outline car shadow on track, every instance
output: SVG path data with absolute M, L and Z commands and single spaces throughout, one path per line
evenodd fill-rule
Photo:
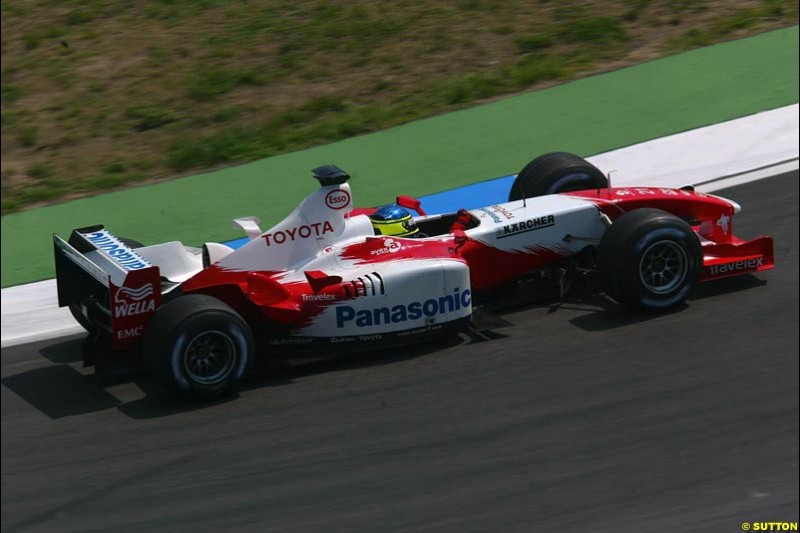
M 2 384 L 48 417 L 54 419 L 91 413 L 117 407 L 121 402 L 103 388 L 97 377 L 93 374 L 87 375 L 82 374 L 68 364 L 58 364 L 39 368 L 10 376 L 2 379 Z
M 177 399 L 170 396 L 142 370 L 135 370 L 131 367 L 108 368 L 99 373 L 89 369 L 82 371 L 80 363 L 83 338 L 77 337 L 45 345 L 37 354 L 53 364 L 29 370 L 2 378 L 2 384 L 50 419 L 84 415 L 115 408 L 121 413 L 133 419 L 149 419 L 175 415 L 207 408 L 235 400 L 239 394 L 207 401 Z M 393 348 L 367 353 L 347 355 L 304 362 L 277 363 L 266 361 L 259 361 L 252 376 L 240 387 L 240 393 L 262 388 L 289 385 L 298 379 L 322 373 L 391 364 L 423 356 L 455 346 L 491 340 L 493 336 L 475 330 L 459 335 L 452 335 L 410 348 Z M 37 356 L 33 351 L 31 359 Z
M 744 275 L 699 284 L 688 303 L 661 311 L 632 311 L 620 305 L 602 291 L 595 280 L 577 281 L 564 296 L 559 296 L 558 291 L 543 289 L 534 285 L 528 287 L 520 286 L 508 291 L 509 296 L 487 304 L 482 308 L 486 314 L 494 315 L 501 320 L 504 315 L 529 309 L 545 308 L 549 314 L 555 314 L 561 311 L 581 312 L 579 316 L 569 319 L 569 323 L 585 331 L 602 331 L 625 327 L 661 318 L 688 310 L 692 306 L 690 302 L 765 286 L 768 282 L 754 275 Z
M 526 292 L 524 288 L 516 288 L 512 297 L 502 302 L 477 307 L 473 319 L 473 327 L 458 336 L 454 335 L 413 347 L 394 348 L 356 355 L 346 355 L 308 362 L 277 365 L 260 362 L 253 375 L 241 388 L 242 393 L 255 389 L 288 385 L 300 378 L 322 373 L 390 364 L 427 355 L 460 345 L 487 342 L 507 336 L 502 329 L 515 325 L 503 317 L 512 313 L 534 308 L 546 308 L 549 313 L 557 313 L 563 310 L 578 311 L 580 315 L 569 320 L 572 325 L 587 331 L 600 331 L 624 327 L 681 312 L 689 306 L 684 306 L 658 313 L 635 313 L 625 310 L 588 283 L 574 288 L 560 300 L 557 293 Z M 74 337 L 44 346 L 37 354 L 53 364 L 15 374 L 2 379 L 2 384 L 51 419 L 82 415 L 114 408 L 131 419 L 148 419 L 174 415 L 206 408 L 235 400 L 237 395 L 211 401 L 189 401 L 172 398 L 143 372 L 125 368 L 98 373 L 80 370 L 82 337 Z M 695 293 L 694 300 L 761 287 L 767 282 L 755 276 L 742 276 L 703 284 Z
M 120 412 L 134 419 L 145 419 L 163 417 L 213 406 L 232 401 L 251 390 L 289 385 L 298 379 L 334 371 L 342 371 L 387 365 L 432 354 L 438 351 L 473 342 L 483 342 L 488 339 L 450 335 L 416 347 L 399 347 L 379 351 L 330 357 L 310 362 L 288 362 L 278 363 L 266 361 L 260 361 L 250 378 L 241 386 L 239 392 L 228 397 L 215 400 L 201 401 L 172 398 L 150 381 L 149 385 L 152 389 L 144 398 L 117 406 Z

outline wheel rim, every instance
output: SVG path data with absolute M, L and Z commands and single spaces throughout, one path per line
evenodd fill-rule
M 206 385 L 218 383 L 226 378 L 234 368 L 236 359 L 236 350 L 233 340 L 223 332 L 217 331 L 206 331 L 196 336 L 188 344 L 184 352 L 184 364 L 186 372 L 193 381 Z
M 642 255 L 639 267 L 640 280 L 646 290 L 656 294 L 666 294 L 671 292 L 682 285 L 688 273 L 687 265 L 688 261 L 686 252 L 678 243 L 668 240 L 662 240 L 651 244 Z

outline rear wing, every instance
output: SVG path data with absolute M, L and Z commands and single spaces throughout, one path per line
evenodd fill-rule
M 114 349 L 128 348 L 141 340 L 145 327 L 161 303 L 163 288 L 158 267 L 150 264 L 132 249 L 101 226 L 74 229 L 68 241 L 57 235 L 53 235 L 58 299 L 59 307 L 69 306 L 78 320 L 94 329 L 105 331 L 111 335 Z

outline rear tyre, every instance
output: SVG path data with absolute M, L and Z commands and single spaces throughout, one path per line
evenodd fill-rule
M 606 283 L 607 292 L 617 301 L 631 308 L 656 310 L 669 308 L 685 302 L 700 277 L 702 265 L 702 250 L 698 237 L 686 222 L 667 212 L 652 208 L 642 208 L 623 214 L 608 229 L 602 238 L 598 248 L 597 263 L 600 274 Z
M 134 239 L 132 239 L 124 237 L 120 237 L 119 240 L 128 247 L 133 249 L 138 248 L 144 247 L 144 244 Z
M 551 152 L 538 157 L 527 164 L 518 174 L 509 193 L 509 201 L 512 201 L 552 194 L 582 190 L 604 188 L 608 186 L 608 180 L 599 169 L 584 159 L 574 154 L 563 152 Z
M 76 303 L 73 303 L 68 306 L 71 313 L 73 317 L 79 324 L 84 329 L 91 334 L 97 331 L 97 328 L 85 317 L 81 311 L 80 305 Z
M 143 344 L 144 365 L 152 375 L 174 395 L 182 397 L 201 398 L 210 398 L 229 394 L 248 373 L 252 365 L 254 350 L 253 336 L 247 324 L 236 311 L 224 303 L 210 296 L 195 294 L 177 298 L 160 309 L 148 325 Z

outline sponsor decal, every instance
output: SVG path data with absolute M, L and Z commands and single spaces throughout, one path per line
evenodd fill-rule
M 763 257 L 714 265 L 708 267 L 708 272 L 712 275 L 720 275 L 738 272 L 754 270 L 763 266 Z
M 391 238 L 388 238 L 383 241 L 383 247 L 370 251 L 370 255 L 375 255 L 375 256 L 398 252 L 401 248 L 401 244 L 397 241 Z
M 336 300 L 336 294 L 325 293 L 327 294 L 306 294 L 302 295 L 302 301 L 305 302 L 334 301 Z
M 402 337 L 433 332 L 443 329 L 443 324 L 432 324 L 434 325 L 429 325 L 419 328 L 412 329 L 397 333 L 397 337 Z
M 325 198 L 325 203 L 327 207 L 337 210 L 345 208 L 350 204 L 351 198 L 349 193 L 345 190 L 335 190 L 328 192 Z
M 547 215 L 545 216 L 539 217 L 526 220 L 516 223 L 506 225 L 496 231 L 496 236 L 498 239 L 508 237 L 519 234 L 537 230 L 552 226 L 555 224 L 555 215 Z
M 461 293 L 459 288 L 455 288 L 452 294 L 420 301 L 414 301 L 407 304 L 400 304 L 390 307 L 383 307 L 359 310 L 347 305 L 336 306 L 336 327 L 341 328 L 351 325 L 358 327 L 367 327 L 385 324 L 393 324 L 433 317 L 471 307 L 471 292 L 469 288 Z
M 139 327 L 117 330 L 115 333 L 117 340 L 124 340 L 136 338 L 142 335 L 145 326 L 137 326 Z
M 479 209 L 489 216 L 496 223 L 502 223 L 503 220 L 500 215 L 507 220 L 510 220 L 515 218 L 514 214 L 509 211 L 502 206 L 498 205 L 487 207 Z
M 642 196 L 656 196 L 660 194 L 672 196 L 682 196 L 689 197 L 702 195 L 702 193 L 680 189 L 674 189 L 660 188 L 656 189 L 648 188 L 633 188 L 631 189 L 616 189 L 612 192 L 614 196 L 633 196 L 637 195 Z
M 265 233 L 263 236 L 266 242 L 267 246 L 271 246 L 275 244 L 279 245 L 288 242 L 293 242 L 299 239 L 306 239 L 310 237 L 318 237 L 328 233 L 332 233 L 334 230 L 331 221 L 327 221 L 308 224 L 286 229 L 278 230 L 273 233 Z
M 357 341 L 378 341 L 383 340 L 384 336 L 381 334 L 372 334 L 370 335 L 365 335 L 342 337 L 332 337 L 328 340 L 332 344 L 336 344 L 349 343 Z
M 502 219 L 496 214 L 488 208 L 480 208 L 480 212 L 481 211 L 488 215 L 494 222 L 498 224 L 502 222 Z
M 269 339 L 269 343 L 273 345 L 305 345 L 313 343 L 313 338 L 309 337 L 281 337 L 279 338 L 273 338 Z
M 716 225 L 722 229 L 723 233 L 728 234 L 729 225 L 731 218 L 723 213 L 717 221 L 716 220 Z
M 138 302 L 152 295 L 154 291 L 153 284 L 151 283 L 147 283 L 136 289 L 129 287 L 121 287 L 117 292 L 115 296 L 115 302 L 117 303 Z
M 123 286 L 118 287 L 111 282 L 109 286 L 109 304 L 111 316 L 113 343 L 115 349 L 125 348 L 137 342 L 143 334 L 149 320 L 159 307 L 161 300 L 158 270 L 155 266 L 150 268 L 132 271 L 127 274 Z
M 496 205 L 492 207 L 493 211 L 500 213 L 502 216 L 508 220 L 510 220 L 515 218 L 513 214 L 509 211 L 503 207 L 499 205 Z
M 95 232 L 82 235 L 101 251 L 128 270 L 134 270 L 146 268 L 151 265 L 118 239 L 105 230 Z
M 155 311 L 155 301 L 152 297 L 154 293 L 154 288 L 152 283 L 147 283 L 136 289 L 125 287 L 119 288 L 114 296 L 114 314 L 115 318 L 125 317 L 147 313 Z

